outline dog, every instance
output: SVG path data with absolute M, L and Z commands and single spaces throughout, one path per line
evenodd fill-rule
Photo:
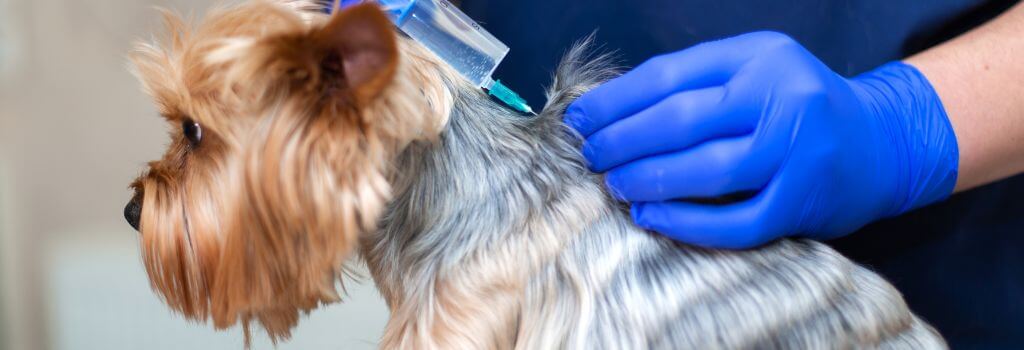
M 522 348 L 946 348 L 941 335 L 909 311 L 899 292 L 876 274 L 848 260 L 827 246 L 813 241 L 785 239 L 746 252 L 710 250 L 676 243 L 633 225 L 626 210 L 604 190 L 602 177 L 588 172 L 578 150 L 581 138 L 560 122 L 564 110 L 576 97 L 618 74 L 607 56 L 595 56 L 583 44 L 570 49 L 554 76 L 546 105 L 537 117 L 524 117 L 499 105 L 416 42 L 400 35 L 376 5 L 358 5 L 326 14 L 324 0 L 251 1 L 216 9 L 195 27 L 166 12 L 167 37 L 139 45 L 131 56 L 136 74 L 171 128 L 168 151 L 133 183 L 134 196 L 125 209 L 126 219 L 139 231 L 143 260 L 153 288 L 172 309 L 195 321 L 210 321 L 217 330 L 242 324 L 248 344 L 251 323 L 260 325 L 274 341 L 286 340 L 302 315 L 337 300 L 347 258 L 357 256 L 364 262 L 391 312 L 380 348 Z

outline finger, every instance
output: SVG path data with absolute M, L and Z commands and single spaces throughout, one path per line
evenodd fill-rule
M 652 58 L 626 74 L 594 89 L 581 97 L 568 108 L 564 121 L 578 131 L 582 136 L 587 137 L 614 121 L 636 113 L 677 92 L 703 88 L 724 84 L 757 51 L 752 47 L 762 41 L 764 33 L 751 33 L 727 39 L 701 44 L 681 51 Z
M 708 140 L 739 136 L 750 132 L 757 126 L 758 112 L 750 108 L 751 104 L 733 103 L 725 100 L 725 87 L 708 88 L 677 93 L 649 108 L 629 117 L 620 120 L 598 131 L 588 138 L 582 151 L 593 171 L 602 172 L 633 160 L 688 148 Z
M 706 205 L 681 202 L 666 202 L 634 203 L 630 211 L 636 224 L 641 227 L 658 232 L 676 241 L 711 248 L 744 249 L 758 246 L 780 237 L 777 227 L 768 217 L 763 199 L 756 197 L 754 199 L 729 205 Z
M 612 194 L 620 199 L 633 202 L 646 202 L 690 198 L 700 198 L 717 197 L 738 192 L 759 190 L 769 182 L 778 169 L 786 152 L 773 149 L 772 145 L 760 145 L 756 148 L 753 135 L 738 138 L 718 140 L 705 143 L 688 150 L 645 158 L 623 165 L 608 172 L 606 176 L 606 182 Z

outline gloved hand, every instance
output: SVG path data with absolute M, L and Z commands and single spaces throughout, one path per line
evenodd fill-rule
M 593 171 L 607 172 L 606 181 L 612 195 L 630 202 L 635 223 L 686 243 L 719 248 L 748 248 L 785 236 L 802 235 L 824 240 L 845 235 L 874 220 L 896 215 L 948 197 L 956 184 L 959 156 L 954 132 L 937 95 L 921 72 L 898 61 L 849 80 L 837 75 L 794 40 L 780 33 L 758 32 L 700 45 L 683 51 L 653 58 L 634 70 L 583 95 L 567 110 L 565 121 L 585 138 L 583 153 Z M 686 199 L 718 197 L 739 192 L 755 193 L 747 200 L 721 205 L 695 203 Z

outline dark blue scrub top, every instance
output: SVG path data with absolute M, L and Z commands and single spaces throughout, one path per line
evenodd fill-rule
M 774 30 L 790 34 L 840 74 L 851 76 L 925 49 L 972 28 L 1012 6 L 1015 1 L 936 0 L 578 0 L 462 0 L 463 9 L 511 47 L 513 51 L 494 76 L 525 96 L 536 108 L 544 104 L 542 90 L 562 53 L 575 41 L 597 30 L 597 42 L 607 49 L 617 51 L 625 64 L 634 66 L 654 55 L 682 49 L 700 42 L 757 30 Z M 1024 177 L 1018 177 L 955 196 L 950 200 L 900 217 L 879 222 L 832 244 L 852 258 L 881 272 L 903 292 L 914 311 L 940 330 L 954 348 L 1024 348 Z

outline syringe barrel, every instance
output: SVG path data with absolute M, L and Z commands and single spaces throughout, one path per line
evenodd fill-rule
M 483 88 L 489 82 L 494 71 L 509 52 L 509 48 L 453 5 L 446 0 L 366 0 L 379 3 L 400 30 L 427 48 L 450 65 L 472 83 Z M 343 5 L 360 1 L 342 1 Z

